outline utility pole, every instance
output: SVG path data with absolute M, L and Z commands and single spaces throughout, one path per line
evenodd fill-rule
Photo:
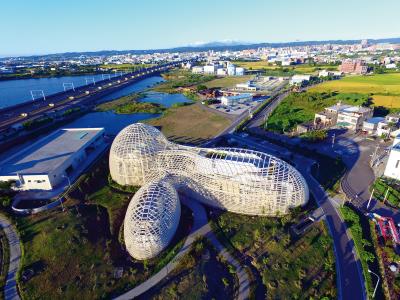
M 379 148 L 379 145 L 377 145 L 373 154 L 371 158 L 370 165 L 372 168 L 376 155 Z
M 369 208 L 369 206 L 372 199 L 374 193 L 374 189 L 373 189 L 368 202 L 367 207 L 367 211 Z
M 385 194 L 383 202 L 385 204 L 389 191 L 389 187 L 388 187 Z

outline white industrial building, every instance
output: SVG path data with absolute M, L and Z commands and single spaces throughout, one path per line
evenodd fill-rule
M 234 76 L 236 73 L 236 67 L 232 64 L 228 64 L 227 67 L 227 72 L 228 76 Z
M 222 96 L 220 99 L 222 104 L 227 106 L 236 105 L 236 104 L 245 102 L 250 101 L 253 99 L 253 95 L 249 93 L 244 93 L 240 94 L 232 96 Z
M 216 65 L 207 65 L 203 67 L 203 70 L 204 74 L 214 75 L 215 74 L 217 69 Z
M 254 91 L 254 92 L 258 90 L 257 86 L 251 81 L 248 81 L 244 83 L 240 83 L 236 84 L 236 90 L 243 90 L 250 91 Z
M 241 67 L 236 67 L 235 74 L 237 76 L 244 76 L 245 69 Z
M 400 180 L 400 135 L 395 138 L 393 145 L 389 154 L 389 156 L 385 170 L 384 175 L 391 178 L 398 180 Z
M 220 76 L 226 76 L 227 74 L 227 70 L 223 68 L 218 68 L 217 71 L 217 75 Z
M 78 128 L 76 129 L 61 129 L 41 139 L 37 142 L 13 155 L 0 165 L 0 181 L 15 181 L 18 188 L 22 190 L 52 190 L 63 182 L 65 182 L 67 177 L 74 175 L 74 171 L 92 159 L 91 154 L 104 143 L 104 128 Z
M 321 70 L 318 74 L 319 77 L 327 77 L 331 76 L 336 77 L 340 77 L 344 74 L 343 73 L 339 71 L 335 71 Z
M 233 64 L 229 62 L 223 63 L 225 62 L 221 62 L 218 64 L 210 64 L 203 66 L 205 67 L 200 66 L 196 66 L 192 67 L 192 73 L 197 74 L 217 75 L 220 76 L 243 76 L 245 72 L 245 69 L 241 67 L 237 67 Z
M 301 85 L 302 83 L 306 83 L 310 81 L 311 77 L 311 75 L 293 75 L 290 81 L 290 84 L 293 85 Z
M 203 66 L 196 66 L 192 67 L 192 73 L 197 74 L 203 74 L 204 70 L 203 71 Z

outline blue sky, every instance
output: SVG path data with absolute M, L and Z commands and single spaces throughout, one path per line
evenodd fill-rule
M 87 0 L 4 0 L 0 6 L 0 56 L 11 55 L 24 55 L 74 51 L 111 50 L 165 48 L 210 41 L 229 40 L 252 42 L 274 42 L 304 40 L 348 39 L 400 37 L 400 0 L 394 0 L 265 0 Z

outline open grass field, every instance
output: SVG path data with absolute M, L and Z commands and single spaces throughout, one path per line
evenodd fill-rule
M 147 292 L 139 297 L 138 300 L 142 300 L 185 299 L 189 300 L 196 299 L 234 299 L 237 288 L 237 279 L 235 275 L 235 269 L 222 260 L 214 248 L 209 245 L 205 240 L 199 240 L 194 243 L 190 252 L 183 257 L 181 263 L 169 275 L 169 276 Z
M 260 217 L 255 217 L 226 213 L 222 213 L 215 222 L 222 230 L 219 234 L 221 240 L 224 240 L 239 252 L 244 254 L 251 260 L 253 265 L 261 277 L 258 285 L 264 285 L 266 296 L 262 295 L 264 299 L 322 299 L 324 296 L 334 300 L 336 293 L 335 261 L 332 241 L 327 228 L 323 222 L 316 223 L 313 227 L 298 239 L 291 236 L 289 232 L 290 225 L 303 216 L 303 212 L 297 213 L 280 218 Z M 223 234 L 224 239 L 220 236 Z
M 160 126 L 163 133 L 170 139 L 179 142 L 197 144 L 211 138 L 220 132 L 230 124 L 230 120 L 201 106 L 198 102 L 194 104 L 173 108 L 171 108 L 160 118 L 149 120 L 146 122 L 154 126 Z
M 215 79 L 207 82 L 204 85 L 208 88 L 212 88 L 216 87 L 223 88 L 231 88 L 235 87 L 235 85 L 239 83 L 243 83 L 253 78 L 255 76 L 250 75 L 247 75 L 243 76 L 231 76 L 220 78 Z
M 347 76 L 343 79 L 331 81 L 327 81 L 314 87 L 310 88 L 310 91 L 321 92 L 325 92 L 329 90 L 338 92 L 343 93 L 367 93 L 389 95 L 395 94 L 400 96 L 400 73 L 391 73 L 387 74 L 378 74 L 366 76 Z
M 100 160 L 78 185 L 77 189 L 70 193 L 69 199 L 65 203 L 66 210 L 57 209 L 30 216 L 18 218 L 17 225 L 23 246 L 22 273 L 26 270 L 33 270 L 33 277 L 26 281 L 19 280 L 19 290 L 23 299 L 110 299 L 144 281 L 160 269 L 175 256 L 182 245 L 191 227 L 192 219 L 191 211 L 182 205 L 182 215 L 176 235 L 168 248 L 155 258 L 145 261 L 138 261 L 134 259 L 125 251 L 121 237 L 121 227 L 125 214 L 126 208 L 134 192 L 129 193 L 117 190 L 111 187 L 108 180 L 108 154 L 104 159 Z
M 311 88 L 309 91 L 316 92 L 320 92 L 335 91 L 341 93 L 352 93 L 369 94 L 371 95 L 374 106 L 382 106 L 391 109 L 400 109 L 400 73 L 388 73 L 386 74 L 378 74 L 366 76 L 348 76 L 340 80 L 328 81 Z
M 396 96 L 375 95 L 374 95 L 372 96 L 373 102 L 373 104 L 376 106 L 382 106 L 391 109 L 400 109 L 400 95 Z
M 281 133 L 294 130 L 298 124 L 313 120 L 316 112 L 321 111 L 326 107 L 333 105 L 339 101 L 341 101 L 346 104 L 357 105 L 364 105 L 368 100 L 368 96 L 363 94 L 351 93 L 327 93 L 305 92 L 301 93 L 294 93 L 287 96 L 271 114 L 267 121 L 267 129 Z
M 166 81 L 153 87 L 152 86 L 152 90 L 159 92 L 174 93 L 178 92 L 178 88 L 184 88 L 195 87 L 199 85 L 203 85 L 204 83 L 214 79 L 216 77 L 212 75 L 193 74 L 188 70 L 178 69 L 174 69 L 162 75 Z
M 305 64 L 303 64 L 287 66 L 279 67 L 281 66 L 271 65 L 266 61 L 256 61 L 252 62 L 248 61 L 235 61 L 234 64 L 238 66 L 248 69 L 258 70 L 256 69 L 276 70 L 287 69 L 296 73 L 301 74 L 308 73 L 312 73 L 322 69 L 337 70 L 339 66 L 324 65 L 320 65 L 312 66 Z

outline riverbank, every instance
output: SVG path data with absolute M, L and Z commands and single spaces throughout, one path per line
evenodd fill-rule
M 113 111 L 118 114 L 146 113 L 158 114 L 163 112 L 166 108 L 160 104 L 156 103 L 148 102 L 140 102 L 138 101 L 146 96 L 142 93 L 136 93 L 132 94 L 118 98 L 114 100 L 100 104 L 96 106 L 95 111 L 105 112 L 106 111 Z
M 200 88 L 204 87 L 204 83 L 212 80 L 217 77 L 212 75 L 192 74 L 189 70 L 176 69 L 162 75 L 165 82 L 153 87 L 152 90 L 157 92 L 170 93 L 194 93 Z M 189 96 L 185 94 L 187 97 Z

